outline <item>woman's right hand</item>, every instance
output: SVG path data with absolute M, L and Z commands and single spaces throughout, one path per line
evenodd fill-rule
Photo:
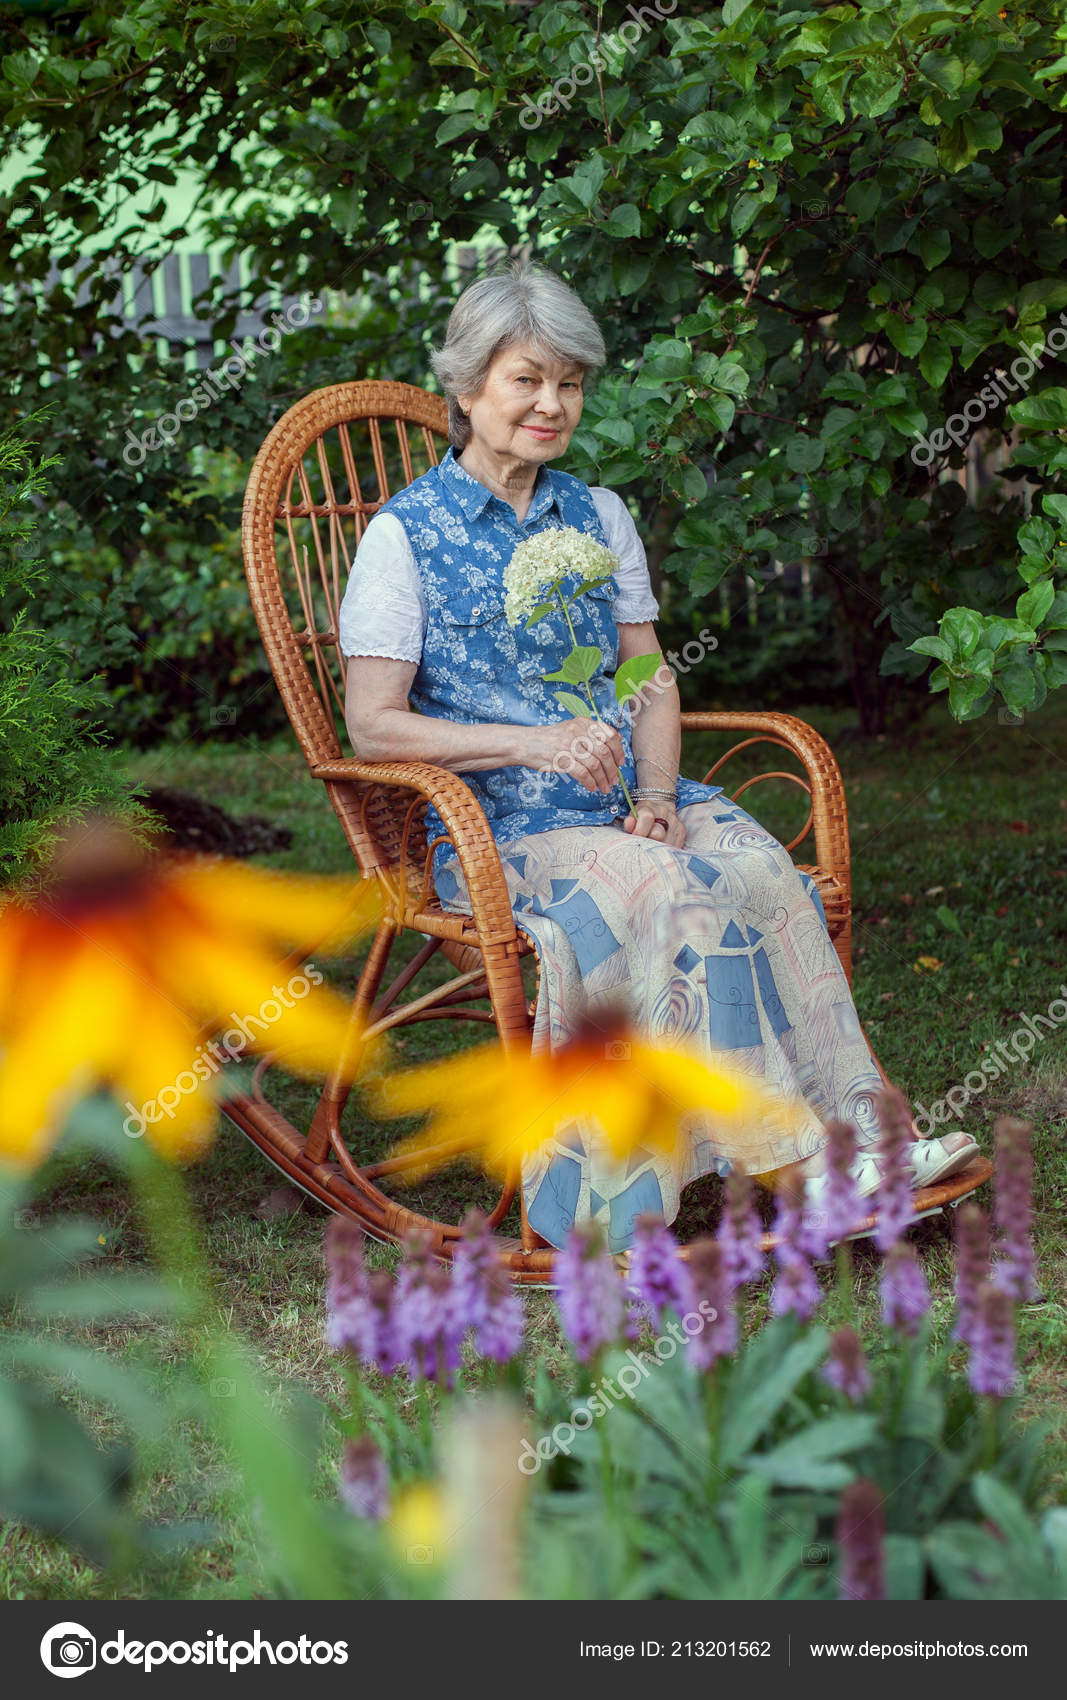
M 569 717 L 560 721 L 525 729 L 523 764 L 539 771 L 556 771 L 567 774 L 591 791 L 609 792 L 617 783 L 625 752 L 619 731 L 600 720 Z

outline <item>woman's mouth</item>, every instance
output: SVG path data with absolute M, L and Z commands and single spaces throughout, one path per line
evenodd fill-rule
M 542 440 L 548 440 L 559 434 L 557 428 L 547 428 L 526 425 L 524 428 L 532 435 Z

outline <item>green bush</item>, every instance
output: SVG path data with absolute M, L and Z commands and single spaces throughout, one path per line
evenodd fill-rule
M 9 883 L 28 873 L 60 821 L 104 807 L 137 813 L 100 738 L 101 692 L 93 685 L 72 675 L 70 638 L 37 624 L 48 612 L 39 595 L 44 571 L 34 539 L 47 489 L 46 474 L 56 461 L 36 459 L 28 444 L 40 421 L 26 420 L 0 432 L 0 706 L 0 882 Z

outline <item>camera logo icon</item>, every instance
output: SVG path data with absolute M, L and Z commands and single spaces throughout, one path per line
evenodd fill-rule
M 74 1678 L 96 1667 L 96 1641 L 94 1636 L 80 1624 L 65 1621 L 53 1627 L 42 1639 L 40 1650 L 42 1662 L 51 1673 L 62 1678 Z

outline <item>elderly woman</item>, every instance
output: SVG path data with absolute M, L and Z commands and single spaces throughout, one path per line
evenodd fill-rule
M 623 500 L 547 465 L 563 456 L 582 413 L 584 380 L 606 359 L 601 332 L 577 296 L 555 275 L 525 262 L 471 284 L 457 302 L 433 365 L 448 399 L 451 445 L 441 462 L 391 499 L 371 521 L 360 544 L 340 612 L 340 642 L 348 667 L 346 719 L 354 750 L 363 760 L 424 760 L 465 775 L 498 844 L 514 912 L 540 956 L 534 1049 L 562 1044 L 580 1021 L 623 1005 L 647 1035 L 707 1048 L 808 1108 L 800 1133 L 767 1126 L 759 1151 L 746 1147 L 746 1167 L 801 1176 L 810 1195 L 819 1191 L 827 1120 L 842 1117 L 858 1129 L 857 1182 L 864 1195 L 877 1185 L 875 1097 L 882 1087 L 812 881 L 796 870 L 788 852 L 720 789 L 679 776 L 680 708 L 674 681 L 649 691 L 625 715 L 616 706 L 611 676 L 626 658 L 657 651 L 655 602 L 639 534 Z M 570 1125 L 522 1173 L 528 1220 L 545 1241 L 559 1247 L 576 1217 L 601 1219 L 616 1252 L 629 1245 L 635 1216 L 650 1209 L 673 1221 L 686 1183 L 730 1165 L 729 1132 L 703 1124 L 692 1130 L 680 1158 L 638 1150 L 623 1165 L 612 1160 L 594 1124 Z M 515 630 L 505 620 L 503 574 L 518 543 L 549 528 L 574 527 L 616 553 L 615 577 L 570 604 L 573 639 L 562 611 Z M 589 685 L 605 722 L 570 716 L 543 675 L 557 670 L 573 642 L 600 648 L 603 663 Z M 964 1167 L 978 1147 L 957 1132 L 912 1146 L 916 1187 Z M 434 879 L 445 908 L 470 909 L 457 860 L 444 843 L 435 852 Z M 428 837 L 444 830 L 431 810 Z

